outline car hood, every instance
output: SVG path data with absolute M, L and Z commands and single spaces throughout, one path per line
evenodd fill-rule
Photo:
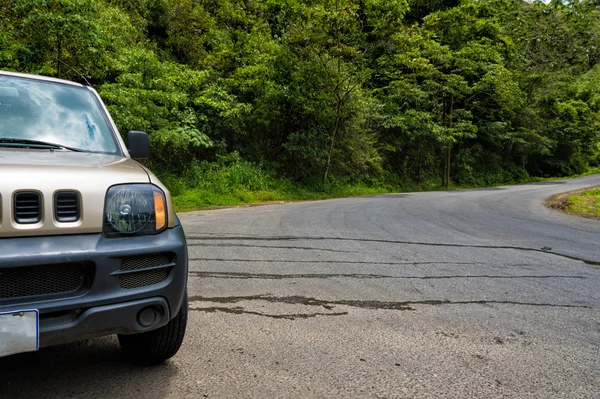
M 0 237 L 7 237 L 101 232 L 102 227 L 105 195 L 109 187 L 117 184 L 134 183 L 150 183 L 150 176 L 138 163 L 127 157 L 94 153 L 72 152 L 64 150 L 41 150 L 0 148 L 0 175 L 2 179 L 0 186 Z M 15 192 L 34 192 L 40 194 L 42 221 L 32 224 L 18 224 L 14 221 L 13 200 Z M 69 191 L 78 193 L 80 198 L 80 220 L 72 223 L 59 223 L 54 218 L 54 194 L 61 191 Z

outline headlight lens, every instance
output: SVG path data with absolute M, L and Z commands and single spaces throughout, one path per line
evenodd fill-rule
M 159 233 L 167 227 L 167 220 L 164 193 L 156 186 L 149 184 L 131 184 L 114 186 L 109 189 L 106 197 L 103 233 L 106 237 L 147 235 Z

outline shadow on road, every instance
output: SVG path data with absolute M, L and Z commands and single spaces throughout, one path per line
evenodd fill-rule
M 370 195 L 364 196 L 367 198 L 379 198 L 396 199 L 409 197 L 410 194 L 378 194 L 374 195 Z
M 77 397 L 100 398 L 106 397 L 115 398 L 162 398 L 170 396 L 170 381 L 178 372 L 177 366 L 169 362 L 159 366 L 148 368 L 137 367 L 126 361 L 121 355 L 116 338 L 111 337 L 95 340 L 89 345 L 84 342 L 42 349 L 36 352 L 0 358 L 0 398 L 60 398 Z
M 491 191 L 489 192 L 498 191 L 504 191 L 508 189 L 505 187 L 489 187 L 487 188 L 477 188 L 472 190 L 477 191 Z
M 528 184 L 535 185 L 543 186 L 550 185 L 563 185 L 568 183 L 568 181 L 566 180 L 561 180 L 557 181 L 553 181 L 537 182 L 530 183 Z

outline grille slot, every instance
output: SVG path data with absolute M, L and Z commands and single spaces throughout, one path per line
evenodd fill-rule
M 121 288 L 126 289 L 130 289 L 148 286 L 156 284 L 165 281 L 168 277 L 169 272 L 169 268 L 164 268 L 160 269 L 155 269 L 133 273 L 119 275 L 119 283 Z
M 0 269 L 0 299 L 4 299 L 19 298 L 42 295 L 73 293 L 81 289 L 86 282 L 86 277 L 90 276 L 91 264 L 87 263 L 71 263 L 67 264 L 41 265 L 25 267 Z
M 124 271 L 128 271 L 137 270 L 153 267 L 167 265 L 171 263 L 171 257 L 166 254 L 152 254 L 154 255 L 149 255 L 134 257 L 127 258 L 123 259 L 121 265 L 120 269 Z
M 17 223 L 22 224 L 33 224 L 38 223 L 41 219 L 41 195 L 35 192 L 21 192 L 14 195 L 14 218 Z
M 122 259 L 120 270 L 129 272 L 119 275 L 119 283 L 121 288 L 128 289 L 143 287 L 160 283 L 167 279 L 172 265 L 172 256 L 169 254 L 152 254 L 126 258 Z M 153 269 L 145 270 L 149 268 Z
M 80 202 L 78 193 L 74 192 L 60 192 L 55 195 L 55 202 L 54 206 L 55 212 L 55 217 L 58 222 L 75 222 L 79 220 L 80 216 Z

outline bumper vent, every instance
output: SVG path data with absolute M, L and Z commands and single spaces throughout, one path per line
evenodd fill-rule
M 169 270 L 168 268 L 163 268 L 161 269 L 155 269 L 144 271 L 128 274 L 124 274 L 119 276 L 119 283 L 121 288 L 126 289 L 130 289 L 148 286 L 152 285 L 157 284 L 164 281 L 168 278 Z
M 41 199 L 40 194 L 33 192 L 22 192 L 14 194 L 14 218 L 17 224 L 33 224 L 38 223 L 41 219 Z
M 55 217 L 57 221 L 65 223 L 70 222 L 75 222 L 79 220 L 80 216 L 80 202 L 78 193 L 74 192 L 60 192 L 55 195 Z
M 126 289 L 130 289 L 148 286 L 160 283 L 166 280 L 173 265 L 172 258 L 169 254 L 154 254 L 150 255 L 126 258 L 122 260 L 120 269 L 129 273 L 119 274 L 119 283 L 121 288 Z
M 168 266 L 171 262 L 170 256 L 163 254 L 155 254 L 153 255 L 126 258 L 122 260 L 121 267 L 120 269 L 125 271 L 136 270 L 159 266 Z
M 92 264 L 86 263 L 72 263 L 70 264 L 64 264 L 44 265 L 24 267 L 0 269 L 0 300 L 4 299 L 19 298 L 42 295 L 73 293 L 79 291 L 92 276 L 93 270 Z

